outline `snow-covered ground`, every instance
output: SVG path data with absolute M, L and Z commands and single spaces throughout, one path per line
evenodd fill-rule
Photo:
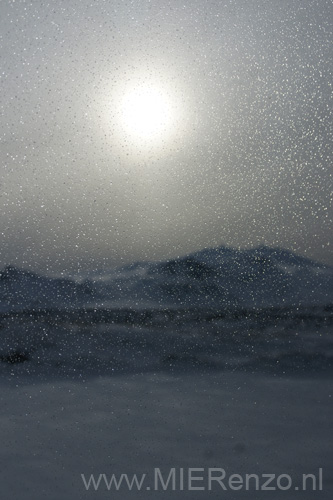
M 333 490 L 332 477 L 332 380 L 325 377 L 276 377 L 260 374 L 218 371 L 178 373 L 156 372 L 104 377 L 89 377 L 74 381 L 58 378 L 46 381 L 16 378 L 1 384 L 1 446 L 0 453 L 2 498 L 26 500 L 52 500 L 162 498 L 188 499 L 199 498 L 218 498 L 331 499 Z M 294 486 L 288 491 L 242 491 L 224 490 L 216 483 L 211 491 L 207 491 L 207 476 L 209 468 L 224 468 L 228 477 L 232 474 L 258 474 L 290 475 Z M 87 478 L 104 473 L 109 477 L 113 474 L 148 475 L 141 492 L 136 489 L 129 491 L 126 486 L 108 491 L 103 482 L 99 489 L 86 491 L 81 474 Z M 205 487 L 205 491 L 179 491 L 178 475 L 181 468 L 187 473 L 190 468 L 205 469 L 194 474 L 205 478 L 193 485 Z M 174 467 L 177 475 L 176 490 L 153 490 L 155 468 L 160 469 L 165 479 Z M 303 474 L 315 474 L 319 488 L 319 468 L 323 469 L 323 490 L 310 491 L 295 491 L 296 486 L 301 487 Z
M 331 270 L 286 252 L 263 248 L 246 252 L 215 250 L 164 263 L 132 265 L 110 274 L 85 278 L 80 281 L 56 280 L 8 267 L 0 276 L 0 359 L 1 393 L 0 420 L 1 444 L 0 451 L 1 499 L 54 500 L 161 498 L 190 499 L 196 498 L 331 499 L 333 494 L 332 411 L 333 338 L 332 275 Z M 113 486 L 109 491 L 102 477 L 98 490 L 84 487 L 92 473 L 97 481 L 101 473 L 110 480 L 112 474 L 145 477 L 140 490 L 134 486 L 130 492 L 124 480 L 118 491 Z M 257 474 L 260 487 L 265 483 L 264 473 L 276 476 L 269 486 L 276 489 L 257 491 L 253 480 L 248 492 L 245 487 L 246 474 Z M 160 473 L 165 482 L 170 472 L 174 471 L 176 483 L 165 491 L 154 475 Z M 241 490 L 232 489 L 227 479 L 233 474 L 239 474 L 244 481 Z M 223 468 L 225 491 L 217 480 L 208 491 L 208 476 L 221 474 Z M 304 492 L 302 474 L 314 474 L 317 491 L 312 490 L 313 483 L 310 479 Z M 188 473 L 200 478 L 190 484 L 205 490 L 189 490 Z M 289 475 L 293 485 L 287 489 Z M 257 289 L 258 304 L 253 303 Z M 181 490 L 181 474 L 185 482 Z
M 49 315 L 31 319 L 25 315 L 7 318 L 1 330 L 1 444 L 0 454 L 2 498 L 16 498 L 24 500 L 106 498 L 222 498 L 241 498 L 331 499 L 333 490 L 332 477 L 333 457 L 331 444 L 332 386 L 332 310 L 316 307 L 306 315 L 304 311 L 297 313 L 271 311 L 216 317 L 210 312 L 168 311 L 135 316 L 117 310 L 110 322 L 104 317 L 85 316 L 76 312 L 73 316 Z M 207 491 L 207 473 L 213 468 L 224 469 L 227 475 L 266 474 L 289 474 L 295 486 L 302 488 L 302 474 L 315 474 L 319 488 L 319 469 L 323 469 L 323 491 L 289 491 L 223 491 L 217 482 L 211 491 Z M 205 491 L 179 490 L 178 481 L 175 490 L 154 489 L 154 473 L 158 467 L 165 480 L 173 468 L 179 476 L 180 469 L 201 468 L 195 475 L 205 478 L 192 485 L 205 487 Z M 96 492 L 92 486 L 86 491 L 81 474 L 88 480 L 91 474 L 105 474 L 110 478 L 112 474 L 147 475 L 142 490 L 128 490 L 127 485 L 108 491 L 103 481 Z

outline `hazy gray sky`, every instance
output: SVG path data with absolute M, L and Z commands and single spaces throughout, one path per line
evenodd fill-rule
M 325 262 L 332 262 L 332 171 L 331 160 L 332 118 L 331 114 L 332 70 L 332 2 L 323 0 L 145 1 L 66 0 L 54 2 L 7 0 L 0 3 L 1 167 L 1 230 L 0 267 L 10 263 L 44 272 L 56 273 L 117 265 L 135 260 L 168 258 L 205 247 L 221 245 L 247 247 L 261 244 L 284 247 Z M 167 97 L 173 118 L 158 137 L 136 137 L 124 131 L 121 102 L 125 94 L 140 85 L 148 85 Z

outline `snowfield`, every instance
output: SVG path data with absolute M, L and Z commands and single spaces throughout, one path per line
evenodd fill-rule
M 122 498 L 130 499 L 139 498 L 251 498 L 296 499 L 332 498 L 332 448 L 331 444 L 332 386 L 331 379 L 319 377 L 273 377 L 268 375 L 236 372 L 195 372 L 180 374 L 162 372 L 89 378 L 75 381 L 53 378 L 49 381 L 27 380 L 15 377 L 1 385 L 1 487 L 3 498 L 34 500 L 45 499 L 56 500 Z M 210 491 L 151 490 L 129 490 L 125 487 L 108 491 L 105 486 L 96 491 L 85 489 L 81 474 L 88 478 L 92 475 L 148 474 L 147 485 L 153 487 L 154 468 L 159 468 L 167 478 L 170 469 L 209 468 L 222 468 L 229 474 L 290 474 L 295 486 L 301 486 L 302 473 L 318 475 L 318 469 L 323 467 L 323 491 L 263 491 L 224 491 L 217 485 Z M 201 481 L 194 486 L 207 486 L 207 481 Z M 207 471 L 195 474 L 207 477 Z
M 0 276 L 0 299 L 1 445 L 0 449 L 2 498 L 25 500 L 55 500 L 161 498 L 190 499 L 196 498 L 331 499 L 333 494 L 332 409 L 333 337 L 332 270 L 285 251 L 264 248 L 241 252 L 221 248 L 162 263 L 140 263 L 106 274 L 81 277 L 75 280 L 49 278 L 8 266 Z M 265 473 L 273 476 L 270 490 L 256 491 L 253 478 L 248 491 L 245 487 L 245 477 L 255 473 L 263 486 Z M 117 491 L 113 484 L 107 489 L 112 475 L 143 478 L 140 488 L 122 483 Z M 225 474 L 224 483 L 214 480 L 209 491 L 209 474 Z M 164 492 L 161 481 L 155 485 L 156 475 L 166 481 L 171 470 L 171 478 Z M 303 474 L 314 475 L 303 492 Z M 197 479 L 189 482 L 188 473 Z

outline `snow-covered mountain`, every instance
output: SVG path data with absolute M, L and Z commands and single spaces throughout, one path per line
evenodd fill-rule
M 207 249 L 179 258 L 157 263 L 137 263 L 120 269 L 107 275 L 97 276 L 85 282 L 101 296 L 107 297 L 119 305 L 124 301 L 129 305 L 182 306 L 229 307 L 260 307 L 290 305 L 302 305 L 325 304 L 332 301 L 333 293 L 333 272 L 332 268 L 297 255 L 289 251 L 264 247 L 241 251 L 229 248 L 222 247 L 214 249 Z
M 49 278 L 8 266 L 0 275 L 0 302 L 2 311 L 27 309 L 93 307 L 103 308 L 112 307 L 150 308 L 183 307 L 233 308 L 244 307 L 308 306 L 331 303 L 333 296 L 333 269 L 285 250 L 264 247 L 248 250 L 238 250 L 222 247 L 214 249 L 206 249 L 183 257 L 161 262 L 140 262 L 125 266 L 119 269 L 84 279 L 80 283 L 69 279 Z

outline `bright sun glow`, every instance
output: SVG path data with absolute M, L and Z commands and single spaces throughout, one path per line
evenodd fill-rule
M 134 137 L 149 140 L 163 135 L 168 133 L 172 122 L 172 106 L 167 95 L 157 88 L 146 86 L 141 86 L 127 92 L 123 98 L 121 112 L 122 120 L 122 124 L 127 133 Z

